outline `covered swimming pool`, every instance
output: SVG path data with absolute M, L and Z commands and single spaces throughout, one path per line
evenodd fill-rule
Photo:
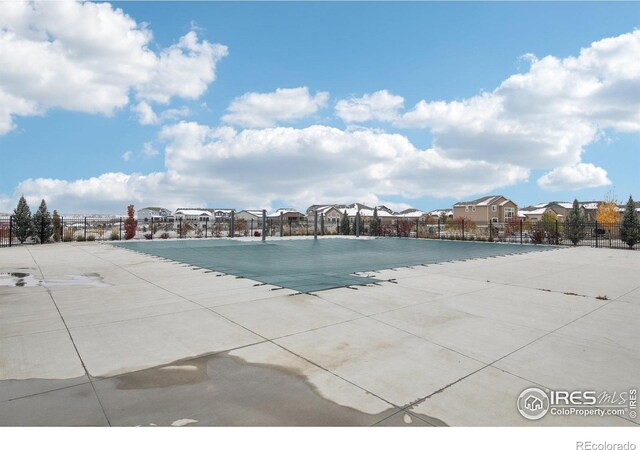
M 368 284 L 378 280 L 374 278 L 358 276 L 355 273 L 441 262 L 508 255 L 548 250 L 555 247 L 479 242 L 394 238 L 344 238 L 290 239 L 283 238 L 265 241 L 221 239 L 167 240 L 117 242 L 112 245 L 215 271 L 242 277 L 306 293 L 339 287 Z

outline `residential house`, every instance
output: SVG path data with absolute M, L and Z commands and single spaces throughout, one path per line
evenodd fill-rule
M 542 203 L 529 206 L 519 209 L 519 217 L 526 220 L 529 219 L 533 224 L 539 221 L 545 213 L 550 212 L 557 216 L 559 220 L 563 220 L 572 208 L 572 203 L 553 201 L 554 202 Z
M 205 228 L 209 223 L 213 221 L 213 214 L 211 211 L 203 209 L 177 209 L 174 215 L 175 220 L 178 221 L 189 222 L 200 228 Z
M 340 209 L 344 210 L 348 206 L 344 204 L 314 204 L 307 208 L 306 212 L 306 216 L 311 219 L 314 217 L 314 213 L 317 209 L 319 216 L 323 212 L 327 212 L 330 208 L 335 207 L 336 209 Z
M 402 211 L 398 213 L 394 214 L 397 218 L 402 218 L 418 220 L 424 221 L 429 214 L 425 212 L 414 208 L 410 208 Z
M 474 200 L 459 202 L 453 205 L 453 218 L 464 218 L 472 220 L 479 225 L 486 225 L 490 222 L 495 223 L 502 223 L 514 218 L 518 217 L 518 207 L 516 203 L 500 194 L 495 196 L 486 196 Z
M 280 208 L 267 216 L 270 220 L 271 219 L 279 220 L 281 216 L 285 222 L 295 222 L 299 221 L 304 220 L 306 216 L 294 209 L 290 208 Z
M 438 210 L 432 210 L 425 214 L 425 216 L 429 216 L 432 218 L 437 220 L 439 218 L 445 217 L 448 219 L 453 219 L 453 209 L 442 209 Z
M 316 205 L 317 208 L 311 209 L 311 214 L 307 216 L 308 220 L 313 221 L 314 219 L 314 212 L 317 211 L 318 213 L 318 220 L 323 219 L 326 225 L 338 225 L 343 215 L 343 211 L 340 210 L 337 206 L 331 205 L 319 206 L 321 205 Z
M 243 210 L 235 214 L 235 220 L 244 219 L 249 227 L 252 223 L 254 227 L 262 227 L 262 210 Z
M 137 213 L 137 217 L 138 221 L 146 223 L 152 220 L 155 222 L 164 222 L 172 220 L 173 218 L 172 212 L 168 209 L 160 207 L 146 207 L 138 210 Z

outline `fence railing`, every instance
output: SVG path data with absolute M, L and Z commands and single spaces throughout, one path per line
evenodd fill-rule
M 265 237 L 292 236 L 317 236 L 340 235 L 440 239 L 513 243 L 522 244 L 571 245 L 610 248 L 639 248 L 636 237 L 640 235 L 640 230 L 627 230 L 619 223 L 587 222 L 579 226 L 570 226 L 560 221 L 533 223 L 515 218 L 507 222 L 476 222 L 464 219 L 448 220 L 426 218 L 381 218 L 377 224 L 370 218 L 350 218 L 348 227 L 339 220 L 327 220 L 321 214 L 318 218 L 290 219 L 279 217 L 268 217 L 263 225 L 261 218 L 248 220 L 231 216 L 223 218 L 190 220 L 181 218 L 165 220 L 151 219 L 138 221 L 136 232 L 132 239 L 145 240 L 179 238 L 262 237 L 264 231 Z M 8 247 L 25 243 L 69 242 L 122 240 L 126 238 L 125 219 L 116 218 L 112 219 L 89 217 L 61 217 L 48 229 L 31 230 L 27 233 L 20 230 L 13 217 L 0 217 L 0 247 Z

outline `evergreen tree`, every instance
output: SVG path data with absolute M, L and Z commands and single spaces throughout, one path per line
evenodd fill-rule
M 54 242 L 59 242 L 61 238 L 62 234 L 62 232 L 61 219 L 57 210 L 54 210 L 53 215 L 53 225 L 54 229 L 53 236 Z
M 572 210 L 568 214 L 565 223 L 564 231 L 565 233 L 565 238 L 572 242 L 573 246 L 577 245 L 580 240 L 584 239 L 586 235 L 585 230 L 585 221 L 583 216 L 580 211 L 577 199 L 574 199 Z
M 14 215 L 13 219 L 15 234 L 21 244 L 25 242 L 32 234 L 32 221 L 30 209 L 23 195 L 21 197 L 14 211 Z
M 373 236 L 378 236 L 380 233 L 381 221 L 379 217 L 378 216 L 377 208 L 374 208 L 373 216 L 371 221 L 370 224 L 370 234 Z
M 345 210 L 340 224 L 340 233 L 343 235 L 349 235 L 350 233 L 350 224 L 349 219 L 346 208 Z
M 43 243 L 47 242 L 53 233 L 53 221 L 46 204 L 44 198 L 41 202 L 40 206 L 33 217 L 32 231 L 36 242 Z
M 640 242 L 640 222 L 637 214 L 635 210 L 635 204 L 631 196 L 630 196 L 625 209 L 622 220 L 620 234 L 622 241 L 626 243 L 629 247 L 629 249 L 632 249 L 634 245 Z

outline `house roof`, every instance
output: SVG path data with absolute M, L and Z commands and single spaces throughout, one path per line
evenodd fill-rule
M 176 211 L 175 215 L 180 214 L 191 216 L 200 216 L 205 215 L 211 218 L 212 214 L 210 211 L 203 210 L 189 209 L 180 209 Z
M 247 210 L 242 210 L 238 212 L 238 214 L 244 212 L 258 217 L 262 216 L 262 210 L 253 209 L 249 209 Z
M 501 199 L 505 200 L 500 204 L 503 205 L 511 200 L 501 195 L 495 196 L 487 196 L 479 198 L 474 200 L 459 202 L 455 203 L 453 207 L 468 206 L 488 206 L 492 204 Z
M 453 209 L 442 209 L 438 210 L 433 210 L 427 213 L 430 215 L 435 217 L 438 216 L 442 215 L 443 213 L 447 215 L 453 215 Z
M 304 216 L 305 215 L 296 210 L 291 208 L 279 208 L 274 212 L 270 214 L 267 215 L 267 217 L 279 217 L 281 213 L 284 214 L 295 214 L 300 216 Z
M 170 211 L 169 209 L 161 207 L 145 207 L 138 210 L 138 212 L 139 212 L 143 210 L 147 210 L 156 212 L 164 210 L 169 211 Z

